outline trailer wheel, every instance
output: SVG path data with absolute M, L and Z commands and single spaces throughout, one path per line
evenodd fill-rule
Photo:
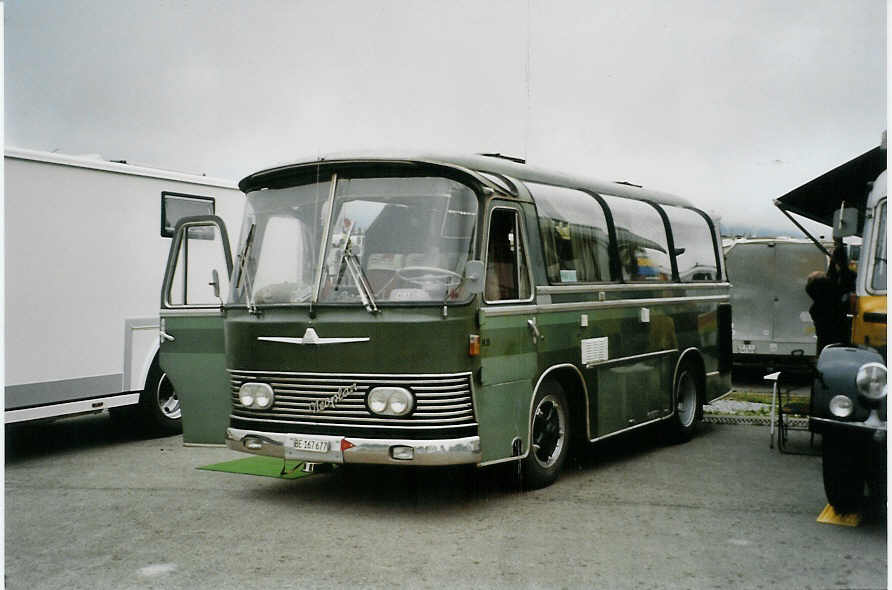
M 828 501 L 838 514 L 848 514 L 861 512 L 865 505 L 866 466 L 865 459 L 866 449 L 850 436 L 829 431 L 824 433 L 822 442 L 823 454 L 823 482 Z
M 524 486 L 530 489 L 542 488 L 551 484 L 558 478 L 567 454 L 571 432 L 568 407 L 565 394 L 556 383 L 544 383 L 535 397 L 531 418 L 530 445 L 528 453 L 522 464 L 522 478 Z
M 677 442 L 685 442 L 691 439 L 702 416 L 702 404 L 703 394 L 701 381 L 698 377 L 694 363 L 685 362 L 679 369 L 675 382 L 673 392 L 673 398 L 675 405 L 675 411 L 670 423 L 670 437 Z
M 145 387 L 140 396 L 139 407 L 140 418 L 151 432 L 163 434 L 177 434 L 182 432 L 181 413 L 180 402 L 171 382 L 166 373 L 162 370 L 157 357 L 153 361 L 149 371 Z

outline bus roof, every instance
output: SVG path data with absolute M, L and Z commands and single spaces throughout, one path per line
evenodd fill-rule
M 503 175 L 518 180 L 588 190 L 597 193 L 657 202 L 663 204 L 692 207 L 692 203 L 686 199 L 669 193 L 647 189 L 621 182 L 605 181 L 559 172 L 542 169 L 503 157 L 488 155 L 396 154 L 328 154 L 315 158 L 281 165 L 259 171 L 244 178 L 239 184 L 240 189 L 246 192 L 264 187 L 267 181 L 284 173 L 293 172 L 301 168 L 342 163 L 399 163 L 430 164 L 468 170 L 473 172 Z

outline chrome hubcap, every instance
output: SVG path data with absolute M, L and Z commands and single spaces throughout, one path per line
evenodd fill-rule
M 179 419 L 181 416 L 181 410 L 179 400 L 176 392 L 166 373 L 164 373 L 159 380 L 156 390 L 156 396 L 157 402 L 161 411 L 167 418 L 174 419 Z
M 680 424 L 686 428 L 693 424 L 695 418 L 696 412 L 697 393 L 694 381 L 688 372 L 683 372 L 679 379 L 677 391 L 677 412 Z
M 565 443 L 566 421 L 566 415 L 557 398 L 553 395 L 547 395 L 540 400 L 533 414 L 532 435 L 532 453 L 537 463 L 544 468 L 548 468 L 555 464 L 560 456 Z

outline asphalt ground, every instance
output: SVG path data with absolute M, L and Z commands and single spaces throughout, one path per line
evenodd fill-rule
M 816 518 L 825 505 L 820 457 L 784 455 L 769 449 L 766 427 L 705 424 L 689 444 L 665 445 L 658 429 L 610 439 L 573 456 L 558 482 L 545 490 L 520 491 L 511 486 L 508 470 L 449 468 L 423 470 L 365 467 L 289 480 L 205 471 L 196 467 L 243 456 L 224 448 L 186 448 L 179 437 L 144 440 L 117 429 L 106 415 L 6 428 L 5 579 L 7 588 L 318 588 L 341 587 L 480 588 L 887 588 L 886 522 L 884 516 L 851 528 L 817 523 Z

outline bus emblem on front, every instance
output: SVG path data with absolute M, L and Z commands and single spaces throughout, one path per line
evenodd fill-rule
M 320 400 L 315 400 L 310 403 L 310 411 L 313 413 L 320 413 L 328 408 L 334 408 L 345 398 L 356 391 L 357 387 L 356 383 L 352 384 L 352 385 L 339 387 L 335 394 L 326 399 Z

